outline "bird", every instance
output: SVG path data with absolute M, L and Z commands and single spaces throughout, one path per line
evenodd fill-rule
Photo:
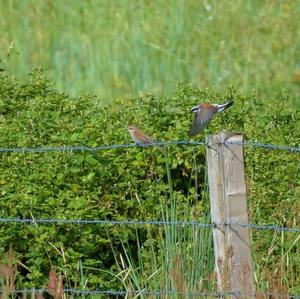
M 215 114 L 218 113 L 222 112 L 226 109 L 233 105 L 234 101 L 232 101 L 222 104 L 216 104 L 208 103 L 198 104 L 198 105 L 191 108 L 190 111 L 196 113 L 194 119 L 193 123 L 190 128 L 189 132 L 189 136 L 194 136 L 196 135 L 203 129 L 207 126 Z
M 130 134 L 132 139 L 135 143 L 137 145 L 150 145 L 155 143 L 155 142 L 152 138 L 147 135 L 137 127 L 132 125 L 131 125 L 127 127 L 127 130 Z M 160 148 L 159 148 L 160 150 L 162 149 Z

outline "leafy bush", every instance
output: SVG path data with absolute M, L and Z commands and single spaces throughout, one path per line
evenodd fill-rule
M 176 202 L 176 220 L 197 220 L 206 218 L 209 210 L 205 172 L 205 149 L 201 147 L 169 146 L 164 154 L 155 148 L 126 148 L 92 152 L 77 151 L 30 153 L 2 153 L 0 179 L 1 191 L 1 217 L 76 219 L 141 220 L 162 218 L 162 209 L 169 209 L 171 194 Z M 110 105 L 103 106 L 100 98 L 88 94 L 75 97 L 70 97 L 53 89 L 52 84 L 46 79 L 42 70 L 36 69 L 30 74 L 26 83 L 22 83 L 2 72 L 0 76 L 0 138 L 2 147 L 76 146 L 81 145 L 93 147 L 101 145 L 132 143 L 125 129 L 127 125 L 134 124 L 156 139 L 166 141 L 187 139 L 187 132 L 192 119 L 189 108 L 202 100 L 222 102 L 234 99 L 235 104 L 230 110 L 215 119 L 202 135 L 197 136 L 194 140 L 203 140 L 204 136 L 223 130 L 243 132 L 246 139 L 269 143 L 300 146 L 300 113 L 291 109 L 286 91 L 274 96 L 273 100 L 257 99 L 255 94 L 241 95 L 230 86 L 222 96 L 208 90 L 197 89 L 189 84 L 179 83 L 173 97 L 157 97 L 151 94 L 116 101 Z M 11 243 L 19 260 L 17 287 L 38 287 L 46 285 L 50 267 L 54 266 L 64 274 L 64 279 L 69 286 L 107 289 L 117 288 L 119 284 L 115 275 L 118 269 L 114 259 L 124 248 L 125 242 L 134 253 L 138 245 L 146 248 L 150 238 L 161 239 L 159 231 L 123 226 L 76 225 L 40 224 L 32 225 L 8 223 L 0 226 L 0 251 L 3 255 Z M 276 223 L 290 226 L 299 224 L 299 162 L 299 155 L 253 148 L 245 148 L 246 176 L 249 192 L 250 221 L 261 223 Z M 299 246 L 291 234 L 284 243 L 277 243 L 277 235 L 253 231 L 255 264 L 262 279 L 259 283 L 264 287 L 263 275 L 267 269 L 272 276 L 283 265 L 286 258 L 290 259 L 287 271 L 282 272 L 283 283 L 295 291 L 300 284 L 299 261 Z M 168 177 L 168 166 L 170 170 L 172 185 Z

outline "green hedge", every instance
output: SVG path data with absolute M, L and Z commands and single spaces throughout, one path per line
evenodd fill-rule
M 193 117 L 188 109 L 200 101 L 223 102 L 234 99 L 235 105 L 213 121 L 205 132 L 193 140 L 204 140 L 205 136 L 222 130 L 243 132 L 246 139 L 269 143 L 296 146 L 300 145 L 300 113 L 289 106 L 288 95 L 284 91 L 270 99 L 259 99 L 254 92 L 244 96 L 230 87 L 221 96 L 209 90 L 201 90 L 180 82 L 172 97 L 158 97 L 151 94 L 115 101 L 109 106 L 102 105 L 101 99 L 91 95 L 72 97 L 54 90 L 51 83 L 46 79 L 42 70 L 36 69 L 28 76 L 26 83 L 18 81 L 4 72 L 0 73 L 0 137 L 1 147 L 25 147 L 77 145 L 92 146 L 128 143 L 132 142 L 125 129 L 128 124 L 135 124 L 159 141 L 188 140 L 187 132 Z M 154 148 L 127 148 L 94 152 L 1 153 L 0 192 L 0 217 L 79 219 L 111 219 L 115 220 L 146 219 L 161 219 L 161 203 L 164 199 L 168 207 L 169 188 L 164 154 Z M 85 266 L 85 276 L 88 280 L 87 288 L 117 288 L 118 283 L 109 272 L 116 273 L 117 268 L 111 246 L 118 252 L 122 251 L 122 240 L 126 241 L 132 248 L 136 248 L 136 232 L 131 228 L 122 226 L 74 225 L 27 225 L 10 223 L 0 225 L 0 252 L 2 257 L 11 243 L 20 262 L 27 267 L 18 266 L 17 287 L 39 287 L 45 285 L 51 265 L 63 272 L 69 287 L 79 286 L 81 277 L 80 267 Z M 299 155 L 246 147 L 245 154 L 247 184 L 249 188 L 249 198 L 250 220 L 257 223 L 271 223 L 300 226 L 299 181 Z M 205 149 L 201 147 L 171 146 L 167 148 L 179 220 L 196 220 L 209 212 L 208 202 L 203 195 L 206 188 L 205 167 Z M 284 243 L 271 233 L 253 232 L 253 249 L 258 275 L 264 281 L 264 270 L 273 276 L 278 266 L 288 256 L 290 261 L 281 277 L 291 290 L 299 290 L 300 280 L 299 266 L 300 258 L 299 246 L 294 243 L 296 235 L 286 234 Z M 146 231 L 139 229 L 140 239 L 145 243 L 148 237 Z M 185 213 L 187 205 L 193 212 L 188 219 Z M 196 175 L 198 184 L 195 189 Z M 269 251 L 272 245 L 272 255 Z

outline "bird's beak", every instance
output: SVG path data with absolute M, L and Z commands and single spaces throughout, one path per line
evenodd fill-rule
M 191 108 L 190 111 L 191 112 L 197 112 L 199 110 L 199 106 L 195 106 Z

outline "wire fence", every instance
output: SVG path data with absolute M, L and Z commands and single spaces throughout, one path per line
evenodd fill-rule
M 202 146 L 206 147 L 210 145 L 203 141 L 172 141 L 168 142 L 155 142 L 155 143 L 139 145 L 135 144 L 123 144 L 103 145 L 95 147 L 83 146 L 58 146 L 26 147 L 4 148 L 0 148 L 0 153 L 7 153 L 11 152 L 18 153 L 32 153 L 55 152 L 72 152 L 77 151 L 90 152 L 94 152 L 106 150 L 127 148 L 136 147 L 142 147 L 165 146 L 179 145 L 198 146 Z M 300 147 L 286 146 L 262 143 L 254 141 L 246 141 L 240 142 L 226 141 L 225 144 L 235 144 L 243 146 L 258 148 L 263 148 L 269 150 L 273 150 L 286 151 L 292 153 L 300 153 Z
M 137 296 L 161 296 L 160 298 L 164 298 L 162 296 L 180 296 L 181 299 L 184 295 L 186 298 L 208 298 L 206 297 L 215 298 L 224 298 L 227 296 L 247 296 L 247 298 L 254 298 L 258 296 L 267 296 L 269 298 L 300 299 L 300 296 L 296 295 L 289 295 L 285 293 L 259 291 L 261 292 L 243 292 L 239 291 L 223 292 L 214 292 L 196 291 L 192 292 L 173 290 L 159 290 L 155 291 L 141 290 L 122 291 L 108 290 L 84 290 L 68 288 L 69 289 L 63 289 L 63 293 L 67 293 L 71 295 L 78 295 L 82 296 L 93 295 L 119 296 L 127 298 L 133 298 L 131 296 L 135 296 L 134 298 L 137 298 Z M 18 289 L 13 291 L 14 294 L 38 294 L 49 293 L 48 289 Z M 1 289 L 0 293 L 2 293 Z
M 112 225 L 125 226 L 145 226 L 149 225 L 154 226 L 163 226 L 167 225 L 180 226 L 187 226 L 207 228 L 216 228 L 228 225 L 234 226 L 235 225 L 252 229 L 268 231 L 289 232 L 296 233 L 300 233 L 300 227 L 287 227 L 276 225 L 263 225 L 251 223 L 226 222 L 224 223 L 204 223 L 193 221 L 172 221 L 150 220 L 91 220 L 69 219 L 39 219 L 31 218 L 33 219 L 15 218 L 0 218 L 0 223 L 8 223 L 31 224 L 66 224 L 89 225 L 101 225 L 108 226 Z
M 52 224 L 65 225 L 69 224 L 80 225 L 102 225 L 109 226 L 113 225 L 124 226 L 161 226 L 170 225 L 183 227 L 188 226 L 203 228 L 214 229 L 226 225 L 236 225 L 256 230 L 300 233 L 300 227 L 288 227 L 277 225 L 272 225 L 249 223 L 239 223 L 235 222 L 225 223 L 204 223 L 193 221 L 173 221 L 151 220 L 100 220 L 78 219 L 48 219 L 44 218 L 38 219 L 32 218 L 32 219 L 8 217 L 0 217 L 0 223 L 5 224 L 11 224 L 9 223 L 34 225 L 41 224 Z M 82 290 L 69 288 L 62 291 L 65 293 L 81 296 L 90 295 L 116 296 L 127 297 L 131 295 L 138 296 L 142 295 L 149 296 L 161 296 L 172 295 L 185 296 L 189 298 L 209 297 L 220 298 L 224 298 L 229 295 L 236 296 L 241 295 L 245 295 L 249 298 L 259 296 L 257 295 L 278 298 L 300 299 L 300 295 L 290 295 L 273 292 L 259 292 L 246 294 L 239 291 L 234 291 L 225 293 L 213 292 L 184 292 L 159 290 L 155 291 L 139 290 L 127 292 L 128 291 L 102 290 Z M 166 146 L 178 145 L 187 146 L 203 146 L 205 147 L 212 146 L 203 141 L 196 142 L 192 141 L 172 141 L 168 142 L 158 142 L 150 144 L 141 145 L 131 144 L 125 144 L 103 145 L 95 147 L 83 146 L 54 146 L 30 147 L 0 148 L 0 153 L 35 153 L 58 152 L 72 152 L 76 151 L 87 152 L 96 152 L 106 150 L 139 147 Z M 225 145 L 232 144 L 256 148 L 262 148 L 268 150 L 272 150 L 285 151 L 291 153 L 300 153 L 300 147 L 286 146 L 262 143 L 254 141 L 232 142 L 226 140 Z M 48 292 L 48 289 L 19 289 L 12 292 L 16 294 L 35 294 Z M 0 290 L 0 294 L 4 290 Z

